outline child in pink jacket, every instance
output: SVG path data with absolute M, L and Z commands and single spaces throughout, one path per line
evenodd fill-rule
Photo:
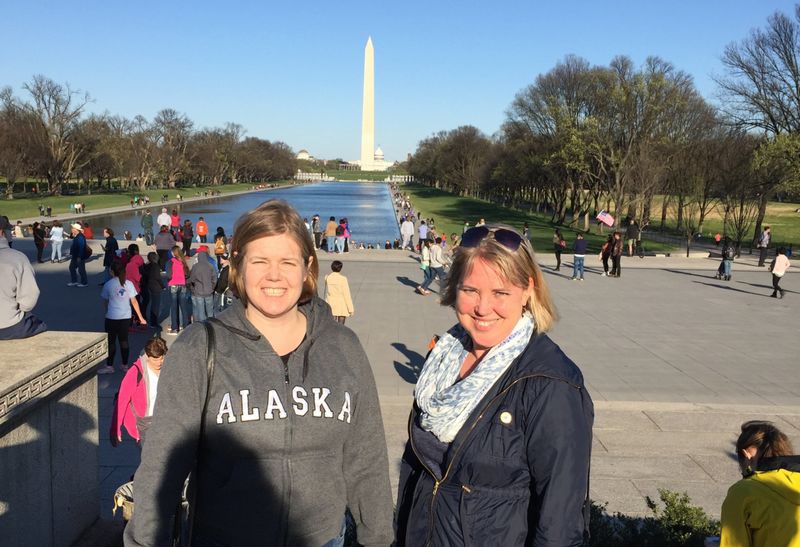
M 150 423 L 157 394 L 158 379 L 167 349 L 166 342 L 160 338 L 152 338 L 145 344 L 144 353 L 128 370 L 121 383 L 119 391 L 116 397 L 111 424 L 110 439 L 113 447 L 122 441 L 122 431 L 123 425 L 131 437 L 135 439 L 140 446 L 143 442 L 145 432 Z

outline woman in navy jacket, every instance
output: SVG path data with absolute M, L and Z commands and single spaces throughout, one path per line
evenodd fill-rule
M 443 335 L 426 360 L 415 391 L 415 400 L 409 422 L 409 437 L 402 463 L 395 525 L 398 546 L 577 546 L 583 543 L 588 524 L 588 491 L 593 405 L 578 367 L 544 334 L 556 320 L 556 312 L 529 242 L 508 226 L 481 226 L 465 231 L 443 294 L 442 304 L 454 307 L 459 323 Z

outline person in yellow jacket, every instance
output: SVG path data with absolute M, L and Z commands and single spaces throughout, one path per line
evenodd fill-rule
M 770 422 L 760 421 L 750 421 L 742 424 L 742 431 L 736 444 L 736 450 L 743 478 L 730 487 L 722 506 L 720 547 L 734 547 L 800 546 L 800 456 L 794 456 L 791 444 L 787 437 Z
M 325 300 L 330 306 L 334 317 L 339 323 L 344 324 L 347 317 L 354 315 L 354 308 L 351 297 L 348 280 L 345 276 L 340 273 L 343 267 L 343 263 L 338 260 L 334 260 L 331 264 L 332 273 L 328 274 L 325 278 Z

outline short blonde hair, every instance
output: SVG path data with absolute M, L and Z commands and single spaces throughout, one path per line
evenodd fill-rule
M 283 200 L 268 200 L 252 210 L 244 214 L 236 221 L 230 256 L 229 280 L 233 291 L 246 307 L 248 302 L 242 273 L 247 245 L 251 242 L 260 238 L 284 234 L 288 235 L 299 245 L 304 265 L 308 270 L 299 301 L 301 303 L 311 300 L 317 294 L 317 281 L 319 267 L 313 241 L 302 219 L 295 209 Z
M 455 247 L 455 256 L 442 294 L 441 305 L 455 307 L 459 287 L 465 277 L 469 275 L 476 261 L 482 259 L 497 269 L 501 276 L 515 286 L 527 289 L 529 285 L 529 280 L 533 279 L 533 294 L 524 307 L 534 316 L 537 331 L 543 333 L 549 331 L 559 318 L 548 287 L 541 270 L 536 262 L 533 248 L 529 240 L 521 236 L 522 242 L 516 251 L 512 251 L 498 242 L 492 236 L 488 235 L 474 247 Z M 512 227 L 496 224 L 486 227 L 491 230 L 504 229 L 516 232 Z

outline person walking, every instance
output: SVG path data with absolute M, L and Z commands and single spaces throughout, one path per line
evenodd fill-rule
M 207 243 L 208 227 L 207 223 L 205 221 L 203 216 L 200 216 L 196 225 L 196 231 L 201 243 Z
M 82 232 L 82 227 L 80 223 L 73 223 L 71 227 L 72 242 L 70 248 L 70 260 L 69 269 L 71 281 L 67 285 L 73 287 L 88 287 L 88 280 L 85 265 L 85 260 L 90 256 L 86 239 Z M 78 273 L 80 276 L 80 281 L 78 281 Z
M 60 263 L 62 259 L 62 250 L 64 238 L 64 230 L 60 221 L 55 220 L 50 231 L 51 255 L 51 263 L 59 262 Z
M 614 245 L 614 239 L 613 234 L 609 234 L 606 241 L 603 244 L 599 256 L 602 262 L 603 268 L 603 272 L 602 276 L 609 276 L 609 259 L 612 253 Z
M 586 252 L 588 247 L 588 243 L 584 238 L 583 234 L 579 232 L 576 236 L 576 239 L 572 246 L 573 256 L 573 274 L 571 279 L 583 281 L 584 279 L 584 264 Z
M 429 286 L 433 283 L 434 279 L 439 278 L 440 286 L 444 286 L 446 279 L 445 267 L 446 261 L 443 250 L 441 246 L 441 238 L 437 237 L 430 245 L 430 255 L 429 264 L 430 273 L 425 281 L 421 286 L 421 294 L 426 295 L 430 294 Z
M 418 229 L 419 240 L 420 244 L 420 251 L 422 248 L 422 244 L 428 237 L 428 226 L 425 220 L 421 220 L 420 225 Z
M 589 468 L 592 444 L 593 404 L 578 366 L 545 334 L 556 322 L 556 312 L 544 276 L 537 264 L 531 244 L 509 226 L 485 225 L 465 231 L 442 296 L 442 304 L 453 308 L 458 322 L 440 337 L 426 359 L 416 384 L 408 430 L 409 436 L 401 461 L 395 519 L 396 547 L 435 546 L 583 546 L 588 528 L 589 492 Z
M 43 263 L 44 261 L 42 257 L 46 241 L 46 232 L 43 224 L 38 222 L 34 222 L 32 228 L 32 233 L 36 250 L 37 258 L 37 263 Z
M 413 238 L 415 230 L 413 222 L 411 221 L 409 217 L 405 217 L 400 227 L 402 239 L 401 249 L 410 248 L 413 252 Z
M 147 434 L 147 446 L 136 474 L 136 507 L 132 521 L 125 528 L 125 545 L 163 545 L 168 543 L 169 525 L 191 470 L 188 490 L 193 495 L 192 545 L 252 545 L 343 546 L 347 508 L 351 511 L 360 545 L 389 546 L 393 541 L 391 488 L 384 430 L 372 369 L 356 334 L 334 320 L 329 307 L 317 294 L 318 264 L 312 242 L 299 214 L 283 201 L 270 200 L 244 214 L 235 224 L 231 255 L 231 282 L 239 299 L 212 321 L 191 325 L 173 345 L 158 384 L 158 411 Z M 207 374 L 206 361 L 209 351 L 214 360 L 214 374 Z
M 217 279 L 217 272 L 216 268 L 209 260 L 207 250 L 199 250 L 196 255 L 196 262 L 191 268 L 188 283 L 191 293 L 193 316 L 195 321 L 203 321 L 210 317 L 215 317 L 214 300 L 214 292 Z M 208 249 L 204 245 L 203 249 Z
M 331 273 L 325 276 L 325 300 L 331 308 L 332 314 L 337 322 L 341 324 L 345 324 L 346 318 L 354 315 L 354 308 L 347 278 L 341 274 L 343 263 L 338 260 L 334 260 L 331 264 Z
M 621 233 L 617 231 L 612 233 L 613 239 L 613 245 L 611 249 L 612 268 L 609 276 L 619 278 L 621 275 L 621 259 L 623 252 L 623 243 L 621 237 Z
M 564 238 L 559 229 L 555 229 L 554 234 L 552 239 L 553 245 L 556 261 L 555 271 L 559 271 L 561 264 L 561 255 L 563 251 L 566 247 L 566 242 Z
M 126 277 L 134 286 L 137 293 L 136 298 L 139 303 L 142 316 L 146 316 L 147 305 L 149 300 L 149 292 L 142 284 L 142 272 L 144 268 L 144 260 L 140 253 L 139 245 L 134 243 L 127 246 L 127 252 L 128 260 L 125 265 Z M 133 328 L 147 329 L 147 321 L 139 323 L 133 317 L 134 321 Z
M 136 297 L 137 293 L 132 282 L 126 279 L 125 267 L 120 263 L 114 263 L 111 269 L 112 278 L 104 284 L 100 295 L 102 299 L 106 301 L 105 328 L 108 339 L 108 354 L 106 366 L 99 369 L 98 374 L 109 374 L 115 371 L 114 365 L 117 341 L 119 341 L 122 363 L 121 368 L 124 373 L 128 370 L 129 348 L 128 336 L 133 310 L 141 324 L 145 323 Z
M 167 270 L 168 284 L 170 292 L 171 306 L 171 327 L 167 334 L 172 335 L 176 335 L 189 324 L 191 299 L 191 295 L 187 289 L 187 283 L 190 271 L 187 261 L 179 246 L 175 245 L 171 250 L 173 256 L 167 264 Z
M 184 255 L 188 257 L 191 256 L 191 252 L 192 242 L 194 238 L 194 232 L 192 224 L 189 219 L 185 219 L 180 232 L 180 236 L 183 248 L 182 250 Z
M 217 269 L 219 270 L 221 266 L 221 256 L 228 253 L 227 246 L 228 240 L 222 227 L 217 227 L 216 232 L 214 238 L 214 252 L 217 263 Z
M 759 256 L 758 267 L 764 267 L 768 251 L 769 245 L 771 241 L 771 230 L 770 226 L 764 226 L 763 230 L 759 236 L 757 244 L 757 247 L 759 251 Z
M 161 268 L 158 254 L 151 251 L 148 255 L 148 263 L 143 267 L 142 288 L 148 293 L 149 315 L 149 326 L 160 331 L 161 296 L 165 288 L 161 275 Z
M 430 266 L 430 257 L 431 241 L 427 239 L 421 240 L 421 248 L 420 267 L 424 276 L 422 284 L 417 286 L 416 291 L 423 295 L 427 295 L 431 292 L 422 287 L 431 284 L 430 278 L 432 274 Z
M 342 254 L 344 251 L 346 229 L 344 221 L 340 219 L 340 222 L 335 231 L 335 249 L 337 254 Z
M 773 292 L 770 297 L 782 299 L 785 292 L 779 285 L 788 268 L 790 267 L 790 262 L 786 255 L 786 251 L 785 247 L 779 247 L 776 251 L 776 255 L 769 267 L 772 274 L 772 278 Z
M 103 235 L 105 239 L 105 243 L 101 246 L 104 252 L 103 264 L 104 268 L 104 280 L 101 286 L 111 278 L 111 272 L 110 270 L 116 256 L 117 251 L 120 249 L 117 241 L 114 237 L 114 232 L 109 226 L 103 229 Z
M 154 221 L 150 210 L 148 207 L 144 212 L 140 221 L 140 224 L 142 228 L 146 244 L 150 247 L 153 243 L 153 239 L 154 235 L 153 230 Z

